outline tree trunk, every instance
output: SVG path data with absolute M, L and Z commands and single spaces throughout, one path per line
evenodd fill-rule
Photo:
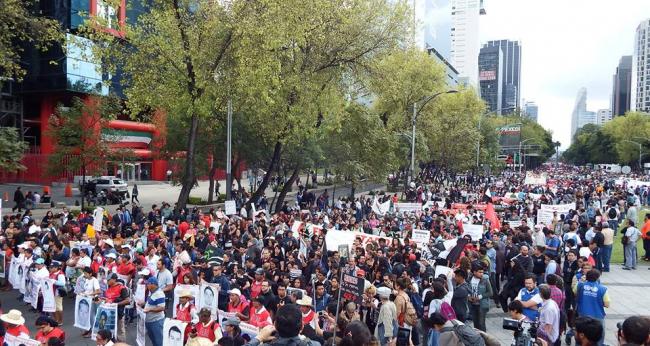
M 197 115 L 193 114 L 191 118 L 190 130 L 187 147 L 185 160 L 184 175 L 182 179 L 182 187 L 177 202 L 177 207 L 179 210 L 185 208 L 195 181 L 195 174 L 194 159 L 199 120 Z
M 85 196 L 85 186 L 86 178 L 85 180 L 86 173 L 86 169 L 85 164 L 82 164 L 82 182 L 80 191 L 81 193 L 81 209 L 83 213 L 85 202 L 84 204 Z
M 237 171 L 237 170 L 240 165 L 242 160 L 240 156 L 238 155 L 236 155 L 236 159 L 231 165 L 233 170 Z M 233 175 L 233 177 L 237 183 L 238 187 L 239 191 L 240 190 L 242 189 L 241 178 L 241 174 L 237 175 Z
M 282 190 L 279 195 L 277 201 L 275 205 L 275 213 L 279 213 L 281 209 L 284 202 L 284 200 L 292 185 L 294 183 L 298 176 L 299 172 L 299 165 L 297 165 L 294 169 L 288 181 L 283 186 Z
M 276 142 L 271 160 L 270 161 L 268 168 L 261 183 L 255 192 L 247 202 L 246 201 L 245 207 L 248 209 L 253 201 L 257 200 L 261 196 L 263 195 L 265 191 L 268 186 L 269 182 L 275 168 L 279 161 L 282 145 L 280 142 Z
M 214 199 L 214 190 L 215 180 L 214 176 L 217 170 L 217 161 L 213 155 L 211 166 L 209 173 L 209 191 L 207 204 L 212 204 Z M 218 195 L 217 198 L 218 200 Z

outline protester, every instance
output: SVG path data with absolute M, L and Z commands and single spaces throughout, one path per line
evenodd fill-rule
M 47 317 L 39 317 L 36 321 L 35 325 L 36 325 L 38 331 L 34 339 L 44 344 L 49 344 L 50 340 L 55 339 L 65 343 L 65 332 L 59 327 L 57 322 Z

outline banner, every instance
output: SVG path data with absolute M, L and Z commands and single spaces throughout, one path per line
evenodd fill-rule
M 18 267 L 16 279 L 18 284 L 19 291 L 22 295 L 26 293 L 26 279 L 28 272 L 28 267 L 26 266 L 22 263 L 20 263 Z
M 41 346 L 40 342 L 36 340 L 24 337 L 16 336 L 14 336 L 6 332 L 4 341 L 7 346 Z
M 483 225 L 465 224 L 463 224 L 463 236 L 466 235 L 470 235 L 472 240 L 473 241 L 479 241 L 483 236 Z
M 424 246 L 428 245 L 430 238 L 431 234 L 429 230 L 421 230 L 415 229 L 412 231 L 412 235 L 411 240 L 420 245 Z
M 221 326 L 222 332 L 225 332 L 225 328 L 224 323 L 227 320 L 231 318 L 235 318 L 237 313 L 233 312 L 227 312 L 222 310 L 218 310 L 218 320 L 217 320 L 220 326 Z
M 338 251 L 338 245 L 348 245 L 352 244 L 356 238 L 361 238 L 362 246 L 370 242 L 374 242 L 380 239 L 386 240 L 387 245 L 390 245 L 392 241 L 392 238 L 379 236 L 368 234 L 362 232 L 344 231 L 329 229 L 326 235 L 326 243 L 328 251 Z
M 42 312 L 55 312 L 56 308 L 55 294 L 54 293 L 55 288 L 54 284 L 57 280 L 49 279 L 43 279 L 40 283 L 40 289 L 42 293 L 43 299 L 43 303 Z
M 242 322 L 240 323 L 241 335 L 245 340 L 253 340 L 259 333 L 259 328 L 252 325 L 248 323 Z M 248 337 L 245 336 L 247 335 Z
M 6 276 L 6 258 L 5 253 L 4 251 L 0 251 L 0 278 L 5 278 Z
M 176 316 L 176 307 L 179 303 L 179 299 L 178 297 L 181 291 L 186 290 L 188 290 L 192 292 L 192 296 L 195 298 L 193 303 L 196 305 L 196 297 L 199 297 L 200 291 L 200 287 L 199 285 L 195 285 L 177 284 L 174 289 L 174 296 L 172 312 L 173 312 L 173 318 L 177 317 Z
M 237 214 L 237 211 L 236 204 L 234 200 L 227 200 L 229 201 L 225 201 L 225 214 L 228 215 L 232 215 Z
M 11 256 L 11 260 L 9 268 L 9 281 L 13 288 L 18 288 L 19 286 L 18 268 L 20 267 L 20 263 L 18 258 L 14 256 Z
M 105 329 L 111 331 L 112 335 L 117 335 L 117 318 L 118 320 L 117 304 L 111 303 L 103 303 L 98 306 L 96 313 L 91 335 L 92 339 L 96 340 L 97 331 Z
M 385 214 L 389 212 L 391 203 L 390 199 L 383 203 L 379 203 L 379 199 L 375 196 L 372 206 L 372 210 L 376 215 L 380 217 L 385 215 Z
M 562 204 L 556 205 L 542 204 L 539 209 L 537 213 L 537 224 L 550 225 L 552 222 L 554 212 L 558 212 L 557 213 L 558 220 L 560 217 L 560 215 L 567 215 L 570 210 L 575 210 L 576 208 L 575 203 L 571 203 L 567 204 Z
M 184 346 L 184 335 L 187 323 L 183 322 L 179 320 L 166 318 L 164 322 L 163 331 L 163 345 L 168 346 Z
M 360 306 L 364 289 L 365 279 L 361 278 L 347 274 L 343 274 L 342 281 L 340 285 L 343 300 L 353 301 L 359 306 Z
M 422 205 L 419 203 L 395 203 L 396 211 L 401 213 L 404 212 L 408 213 L 417 212 L 421 210 Z
M 91 316 L 92 298 L 85 296 L 77 295 L 75 303 L 75 315 L 74 326 L 83 330 L 91 330 Z
M 93 212 L 93 227 L 96 232 L 101 232 L 102 230 L 103 219 L 104 213 L 104 209 L 101 207 L 96 207 Z
M 435 271 L 434 278 L 438 278 L 440 275 L 444 275 L 448 278 L 450 278 L 450 273 L 453 273 L 452 269 L 446 266 L 438 265 L 435 267 Z
M 547 181 L 547 174 L 545 173 L 536 173 L 528 171 L 527 173 L 526 171 L 526 176 L 524 182 L 524 184 L 529 185 L 546 185 Z
M 146 314 L 144 313 L 143 308 L 138 307 L 137 310 L 138 317 L 137 322 L 136 341 L 136 345 L 139 346 L 145 346 L 146 342 L 146 329 L 145 324 Z
M 211 311 L 211 315 L 214 320 L 217 316 L 218 308 L 218 300 L 220 288 L 220 285 L 215 283 L 206 283 L 204 280 L 200 286 L 200 293 L 198 304 L 196 305 L 199 311 L 203 308 L 207 308 Z

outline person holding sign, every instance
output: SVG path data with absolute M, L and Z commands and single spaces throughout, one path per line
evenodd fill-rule
M 118 274 L 112 273 L 108 278 L 108 289 L 105 291 L 103 300 L 107 303 L 116 303 L 118 307 L 117 332 L 117 338 L 122 341 L 126 340 L 126 334 L 124 316 L 124 310 L 126 305 L 130 304 L 130 295 L 128 290 L 123 284 L 122 280 L 118 280 Z
M 193 300 L 192 292 L 188 290 L 182 290 L 179 295 L 179 303 L 175 306 L 176 312 L 176 319 L 188 323 L 197 322 L 199 319 L 195 305 L 191 303 L 192 298 Z
M 25 320 L 19 310 L 12 309 L 8 313 L 0 315 L 0 321 L 4 322 L 6 334 L 18 337 L 23 337 L 30 338 L 30 333 L 28 329 L 24 324 Z
M 220 326 L 218 322 L 212 319 L 211 314 L 211 310 L 207 308 L 202 308 L 199 313 L 199 320 L 197 324 L 193 326 L 190 332 L 190 337 L 193 337 L 192 334 L 196 334 L 196 336 L 201 337 L 208 339 L 213 343 L 218 342 L 222 335 Z

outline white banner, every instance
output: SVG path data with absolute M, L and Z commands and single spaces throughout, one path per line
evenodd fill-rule
M 463 236 L 466 235 L 470 235 L 472 240 L 473 241 L 479 241 L 483 236 L 483 225 L 465 224 L 463 224 Z
M 11 258 L 9 270 L 9 281 L 13 288 L 19 288 L 19 284 L 18 269 L 20 266 L 19 262 L 20 263 L 18 258 L 14 256 L 11 256 Z
M 438 265 L 435 267 L 435 271 L 434 278 L 438 278 L 440 275 L 444 275 L 448 278 L 450 278 L 450 273 L 453 273 L 452 269 L 446 266 Z
M 380 239 L 385 239 L 389 247 L 393 238 L 377 236 L 361 232 L 345 231 L 330 229 L 326 235 L 327 251 L 338 251 L 338 245 L 351 245 L 357 237 L 361 238 L 362 244 L 363 246 L 370 241 L 377 241 Z
M 55 312 L 56 308 L 55 294 L 54 293 L 55 288 L 54 284 L 57 280 L 49 279 L 43 279 L 40 283 L 41 292 L 43 297 L 43 303 L 42 312 Z
M 218 309 L 218 300 L 220 288 L 220 284 L 203 282 L 200 286 L 200 292 L 201 292 L 197 306 L 199 311 L 203 308 L 207 308 L 211 311 L 212 319 L 216 318 Z
M 39 341 L 32 339 L 19 336 L 14 336 L 8 333 L 5 334 L 5 338 L 4 340 L 7 346 L 41 346 L 41 343 Z
M 146 315 L 143 310 L 142 308 L 138 307 L 137 310 L 138 317 L 137 321 L 136 342 L 137 346 L 145 346 L 146 342 L 146 330 L 145 323 Z
M 163 331 L 163 345 L 168 346 L 184 346 L 184 337 L 185 329 L 188 324 L 179 320 L 166 318 L 164 322 Z
M 398 212 L 404 212 L 408 213 L 415 212 L 422 210 L 422 205 L 419 203 L 396 203 L 395 205 L 397 213 Z
M 113 335 L 117 335 L 117 318 L 118 320 L 117 304 L 111 303 L 103 303 L 98 306 L 96 313 L 91 335 L 92 339 L 96 340 L 97 331 L 105 329 L 111 331 Z
M 91 330 L 91 318 L 92 298 L 85 296 L 77 295 L 75 303 L 75 317 L 74 326 L 83 330 Z
M 240 323 L 241 335 L 243 338 L 247 340 L 253 340 L 257 336 L 259 332 L 259 328 L 256 327 L 248 323 L 242 322 Z M 249 338 L 244 337 L 246 335 L 250 336 L 249 337 Z
M 174 296 L 172 312 L 173 312 L 173 318 L 177 317 L 176 316 L 176 308 L 179 303 L 179 296 L 180 292 L 184 290 L 188 290 L 192 293 L 192 297 L 199 297 L 199 292 L 200 288 L 199 285 L 195 285 L 177 284 L 174 289 Z M 196 301 L 194 301 L 195 306 L 196 305 Z
M 102 230 L 103 218 L 103 214 L 104 210 L 102 207 L 96 207 L 94 211 L 93 212 L 93 227 L 95 231 L 98 235 Z
M 421 230 L 415 229 L 412 231 L 412 235 L 411 240 L 418 244 L 419 245 L 425 246 L 429 244 L 430 236 L 431 234 L 429 230 Z
M 576 208 L 575 203 L 570 203 L 568 204 L 562 204 L 556 205 L 542 204 L 539 209 L 537 213 L 537 224 L 542 224 L 548 226 L 551 224 L 553 217 L 553 213 L 557 212 L 558 220 L 562 214 L 567 215 L 570 210 L 575 210 Z
M 229 201 L 225 201 L 225 214 L 228 215 L 233 215 L 237 214 L 237 210 L 235 201 L 233 200 L 227 200 Z
M 372 206 L 372 211 L 379 216 L 382 216 L 389 212 L 391 203 L 390 199 L 383 203 L 379 203 L 379 199 L 375 196 Z
M 547 181 L 547 174 L 545 173 L 536 173 L 532 172 L 528 171 L 530 172 L 526 172 L 526 176 L 524 182 L 524 184 L 531 185 L 546 185 Z

